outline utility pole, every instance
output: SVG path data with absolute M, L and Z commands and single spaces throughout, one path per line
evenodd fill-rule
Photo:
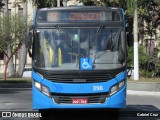
M 134 80 L 139 80 L 139 66 L 138 51 L 138 22 L 137 7 L 137 0 L 135 0 L 135 4 L 134 17 Z
M 57 0 L 57 7 L 60 7 L 60 0 Z
M 26 62 L 27 54 L 27 47 L 26 49 L 25 44 L 22 44 L 21 49 L 19 53 L 19 65 L 18 76 L 22 77 Z M 27 21 L 28 7 L 28 0 L 25 0 L 23 4 L 23 16 Z M 27 23 L 26 21 L 26 25 L 27 27 Z M 27 29 L 26 30 L 27 32 Z

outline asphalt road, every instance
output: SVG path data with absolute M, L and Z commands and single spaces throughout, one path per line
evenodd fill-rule
M 143 94 L 136 93 L 138 94 L 132 94 L 128 93 L 127 96 L 127 108 L 123 110 L 120 110 L 119 113 L 112 110 L 111 109 L 107 110 L 96 109 L 92 110 L 89 109 L 85 110 L 68 110 L 54 111 L 51 113 L 54 117 L 53 119 L 63 120 L 67 119 L 68 120 L 114 120 L 160 120 L 160 117 L 137 117 L 136 115 L 138 114 L 145 113 L 149 113 L 153 111 L 160 111 L 160 95 L 158 94 L 153 93 L 153 94 Z M 3 111 L 32 111 L 32 107 L 31 89 L 23 89 L 12 88 L 3 89 L 5 88 L 1 89 L 0 90 L 0 109 L 1 113 Z M 24 118 L 22 119 L 25 120 L 39 120 L 39 118 Z M 20 120 L 23 118 L 10 118 L 9 120 Z M 0 120 L 7 120 L 9 119 L 7 118 L 0 118 Z M 159 116 L 160 116 L 160 112 L 158 112 Z

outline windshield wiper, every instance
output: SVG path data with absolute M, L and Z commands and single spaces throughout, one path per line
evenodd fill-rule
M 68 42 L 67 38 L 71 39 L 68 37 L 70 36 L 66 37 L 66 36 L 62 31 L 60 27 L 58 26 L 56 26 L 56 27 L 60 34 L 63 38 L 68 46 L 71 48 L 72 46 L 71 42 Z M 70 41 L 71 41 L 71 40 L 70 39 Z
M 92 40 L 92 44 L 90 41 L 91 45 L 90 43 L 90 48 L 92 48 L 94 44 L 94 43 L 97 39 L 101 31 L 104 27 L 104 25 L 100 25 L 94 37 L 92 37 L 93 39 Z

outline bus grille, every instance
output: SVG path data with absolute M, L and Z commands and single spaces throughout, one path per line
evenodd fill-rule
M 52 74 L 47 77 L 47 79 L 53 82 L 66 83 L 92 83 L 101 82 L 105 82 L 111 79 L 112 79 L 111 75 L 106 73 L 85 73 L 77 74 L 79 73 L 76 73 L 72 74 Z
M 88 100 L 88 104 L 97 104 L 95 103 L 100 104 L 104 103 L 108 95 L 108 93 L 105 94 L 107 95 L 80 95 L 82 96 L 74 95 L 52 95 L 52 97 L 57 104 L 72 104 L 72 98 L 87 98 Z

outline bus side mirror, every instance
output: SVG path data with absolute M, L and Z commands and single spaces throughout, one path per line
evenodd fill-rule
M 133 40 L 134 42 L 133 38 L 133 34 L 127 33 L 126 35 L 127 43 L 129 47 L 133 46 Z
M 25 40 L 25 44 L 26 48 L 30 49 L 32 44 L 32 40 L 33 34 L 32 33 L 33 29 L 33 25 L 31 25 L 29 29 L 29 32 L 25 33 L 24 40 Z
M 32 33 L 30 31 L 29 33 L 25 33 L 25 44 L 26 48 L 31 48 L 32 42 Z

